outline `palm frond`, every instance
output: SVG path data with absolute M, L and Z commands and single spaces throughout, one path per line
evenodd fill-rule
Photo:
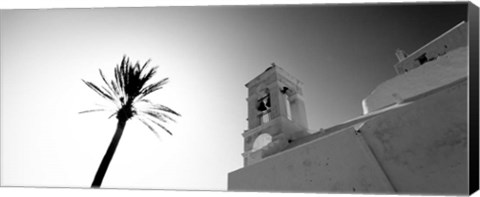
M 175 120 L 166 114 L 157 111 L 145 110 L 140 112 L 142 113 L 140 116 L 144 117 L 149 120 L 157 126 L 161 128 L 171 135 L 173 135 L 172 134 L 169 129 L 168 129 L 159 122 L 167 123 L 166 122 L 168 121 L 165 119 L 168 119 L 174 122 L 175 122 Z
M 173 135 L 166 127 L 159 123 L 153 120 L 150 121 L 153 123 L 164 130 L 165 131 L 171 135 Z
M 151 59 L 148 59 L 144 64 L 141 69 L 143 71 L 146 67 L 151 61 Z
M 177 121 L 170 116 L 166 114 L 162 114 L 164 118 L 166 118 L 171 121 L 174 122 L 175 122 Z
M 156 104 L 152 106 L 152 109 L 161 111 L 166 112 L 173 114 L 177 116 L 181 116 L 180 114 L 166 106 L 160 104 Z
M 121 79 L 121 74 L 119 70 L 119 65 L 117 65 L 114 69 L 114 74 L 115 82 L 117 83 L 115 83 L 112 81 L 113 86 L 116 87 L 117 87 L 117 88 L 121 93 L 121 91 L 123 88 L 121 82 L 122 84 L 120 77 Z M 123 63 L 123 60 L 122 61 Z
M 165 113 L 163 113 L 156 111 L 145 110 L 144 112 L 143 110 L 143 113 L 147 113 L 146 114 L 151 116 L 156 119 L 158 119 L 163 122 L 167 122 L 166 119 L 167 119 L 173 122 L 176 122 L 172 117 Z
M 121 101 L 120 97 L 121 99 L 123 96 L 120 90 L 117 86 L 117 84 L 115 84 L 115 83 L 112 79 L 111 84 L 112 88 L 114 92 L 117 96 L 118 98 L 118 102 L 119 100 L 120 104 L 122 104 Z
M 100 68 L 99 71 L 99 72 L 103 81 L 107 87 L 108 89 L 108 91 L 105 87 L 104 90 L 109 93 L 111 93 L 109 94 L 113 96 L 111 97 L 117 97 L 116 99 L 118 99 L 118 93 L 116 92 L 112 86 L 109 86 L 111 85 L 107 82 L 106 78 Z
M 151 125 L 149 124 L 143 119 L 139 117 L 136 118 L 150 129 L 150 131 L 152 131 L 157 138 L 160 139 L 160 138 L 159 134 L 155 131 Z
M 143 98 L 150 94 L 150 93 L 154 92 L 163 88 L 163 85 L 167 84 L 169 79 L 170 78 L 165 78 L 155 83 L 149 85 L 143 88 L 140 92 L 141 96 L 140 94 L 139 99 Z
M 115 112 L 108 117 L 108 119 L 109 119 L 118 114 L 118 111 Z
M 112 83 L 112 89 L 117 92 L 122 92 L 119 94 L 124 102 L 134 103 L 132 102 L 140 95 L 141 91 L 147 82 L 147 81 L 151 79 L 155 73 L 156 67 L 153 68 L 146 72 L 144 72 L 150 60 L 148 60 L 142 67 L 138 61 L 133 65 L 131 64 L 129 59 L 124 56 L 120 65 L 118 65 L 114 70 L 115 80 L 116 84 Z
M 104 87 L 102 85 L 101 87 L 104 93 L 106 93 L 109 97 L 110 95 L 111 100 L 113 101 L 117 100 L 113 97 L 115 97 L 113 93 L 112 93 Z
M 88 113 L 93 112 L 106 111 L 106 109 L 90 109 L 92 110 L 88 110 L 80 111 L 79 114 Z
M 150 122 L 159 127 L 171 135 L 173 135 L 170 131 L 170 130 L 165 127 L 165 126 L 158 122 L 159 120 L 163 122 L 166 122 L 165 119 L 161 118 L 159 119 L 154 116 L 151 116 L 146 114 L 142 114 L 138 116 L 142 118 L 142 119 L 150 121 Z
M 114 101 L 113 97 L 107 93 L 106 93 L 99 88 L 94 84 L 90 82 L 86 81 L 82 79 L 82 80 L 87 86 L 93 90 L 98 94 L 104 98 Z
M 149 116 L 150 116 L 155 119 L 160 120 L 160 121 L 165 123 L 167 122 L 164 118 L 164 114 L 162 113 L 157 112 L 153 111 L 146 111 L 142 112 L 144 113 Z
M 144 102 L 151 105 L 153 105 L 155 104 L 148 99 L 142 98 L 140 99 L 136 102 L 140 103 Z

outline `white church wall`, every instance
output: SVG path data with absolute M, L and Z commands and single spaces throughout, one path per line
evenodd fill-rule
M 395 109 L 365 123 L 360 129 L 361 133 L 365 138 L 369 146 L 397 192 L 415 194 L 447 194 L 466 195 L 468 190 L 467 141 L 467 82 L 464 81 L 427 97 L 414 101 L 414 103 L 401 108 Z
M 242 168 L 229 174 L 228 187 L 230 191 L 277 191 L 319 192 L 364 193 L 368 192 L 377 193 L 391 193 L 393 190 L 389 182 L 370 152 L 361 136 L 356 134 L 353 128 L 348 128 L 340 132 L 321 138 L 269 157 L 260 162 Z

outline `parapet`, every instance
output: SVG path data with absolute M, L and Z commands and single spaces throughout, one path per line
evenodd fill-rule
M 395 104 L 403 103 L 427 95 L 456 83 L 466 80 L 468 76 L 468 70 L 467 23 L 461 22 L 456 26 L 416 51 L 394 66 L 398 74 L 397 76 L 380 84 L 362 101 L 363 113 L 367 114 Z
M 463 21 L 457 25 L 422 47 L 416 51 L 406 57 L 399 58 L 399 49 L 396 54 L 399 59 L 398 63 L 393 66 L 397 74 L 401 74 L 405 73 L 422 65 L 428 62 L 436 59 L 440 56 L 444 55 L 450 51 L 462 47 L 467 46 L 467 24 Z

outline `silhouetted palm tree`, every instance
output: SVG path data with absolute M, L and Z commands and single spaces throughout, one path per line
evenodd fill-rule
M 180 116 L 180 114 L 169 108 L 163 105 L 153 103 L 144 97 L 160 89 L 168 82 L 168 77 L 157 82 L 146 84 L 155 75 L 157 67 L 150 68 L 146 68 L 149 60 L 142 66 L 137 62 L 134 66 L 125 55 L 120 64 L 115 67 L 114 72 L 115 80 L 108 82 L 100 69 L 100 74 L 105 86 L 99 86 L 82 79 L 85 84 L 103 98 L 114 103 L 116 107 L 110 117 L 116 116 L 118 120 L 116 131 L 98 169 L 91 187 L 96 188 L 100 187 L 111 160 L 121 137 L 127 121 L 132 118 L 136 118 L 144 124 L 158 137 L 158 133 L 154 129 L 155 125 L 172 135 L 172 133 L 163 125 L 167 120 L 174 121 L 168 114 Z M 106 111 L 109 109 L 103 108 L 79 112 L 83 113 L 101 111 Z

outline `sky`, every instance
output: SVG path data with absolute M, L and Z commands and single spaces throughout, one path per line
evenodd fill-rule
M 143 63 L 151 58 L 151 66 L 159 65 L 158 80 L 169 76 L 170 82 L 163 89 L 150 96 L 151 100 L 168 106 L 182 114 L 177 121 L 166 125 L 173 133 L 173 137 L 163 132 L 158 140 L 141 122 L 129 121 L 106 175 L 102 186 L 112 188 L 190 189 L 199 190 L 226 190 L 227 174 L 242 167 L 243 133 L 247 128 L 246 83 L 264 71 L 273 62 L 300 80 L 304 82 L 304 95 L 309 126 L 313 130 L 329 127 L 362 115 L 361 101 L 382 82 L 395 76 L 393 66 L 397 61 L 394 53 L 397 48 L 411 53 L 457 24 L 466 19 L 466 6 L 438 4 L 423 6 L 404 5 L 254 6 L 173 7 L 142 8 L 7 10 L 0 11 L 1 119 L 1 154 L 0 179 L 2 186 L 89 187 L 116 127 L 116 120 L 105 113 L 77 114 L 81 111 L 92 108 L 105 102 L 84 84 L 81 79 L 101 83 L 98 69 L 102 69 L 108 78 L 112 78 L 114 66 L 120 62 L 124 54 Z

